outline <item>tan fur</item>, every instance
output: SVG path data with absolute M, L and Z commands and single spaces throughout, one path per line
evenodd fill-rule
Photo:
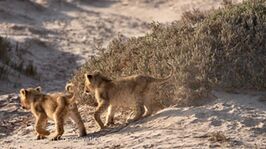
M 60 92 L 48 94 L 45 94 L 41 92 L 40 87 L 36 88 L 20 89 L 20 100 L 22 108 L 29 110 L 32 112 L 36 119 L 35 124 L 35 130 L 37 133 L 37 139 L 42 139 L 49 135 L 51 133 L 44 128 L 46 128 L 48 119 L 54 120 L 55 124 L 56 130 L 54 135 L 51 140 L 58 140 L 63 135 L 64 131 L 64 121 L 69 117 L 75 122 L 79 130 L 79 136 L 84 136 L 86 135 L 86 131 L 80 115 L 78 111 L 77 105 L 73 99 L 73 95 L 71 94 L 65 94 Z
M 132 108 L 134 117 L 132 119 L 128 118 L 126 122 L 131 122 L 135 121 L 139 119 L 143 116 L 148 116 L 152 114 L 156 110 L 154 105 L 154 101 L 155 95 L 152 89 L 152 84 L 161 83 L 168 81 L 173 75 L 174 67 L 169 64 L 172 69 L 171 74 L 167 77 L 163 79 L 159 79 L 155 78 L 145 75 L 137 75 L 126 77 L 116 80 L 112 80 L 104 76 L 100 73 L 96 72 L 92 74 L 85 74 L 85 85 L 84 92 L 95 92 L 95 97 L 98 103 L 98 106 L 95 112 L 94 117 L 96 121 L 101 129 L 108 125 L 113 123 L 114 114 L 117 107 L 123 107 Z M 105 124 L 101 121 L 100 116 L 108 108 L 108 112 Z M 146 113 L 144 112 L 146 107 Z

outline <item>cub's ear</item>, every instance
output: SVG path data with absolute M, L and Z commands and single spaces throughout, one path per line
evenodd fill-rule
M 86 73 L 85 76 L 86 79 L 91 80 L 92 79 L 92 75 Z
M 26 96 L 27 90 L 23 89 L 21 89 L 20 92 L 20 94 L 24 95 L 25 96 Z
M 36 91 L 41 92 L 41 90 L 42 90 L 40 86 L 39 86 L 35 88 Z

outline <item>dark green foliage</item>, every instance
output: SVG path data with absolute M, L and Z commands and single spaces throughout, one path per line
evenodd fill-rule
M 255 2 L 247 1 L 237 5 L 230 5 L 223 8 L 206 13 L 202 13 L 198 11 L 190 12 L 185 13 L 181 20 L 167 25 L 166 24 L 152 23 L 152 32 L 142 37 L 126 39 L 120 37 L 112 41 L 109 45 L 107 49 L 99 49 L 103 54 L 99 57 L 93 57 L 76 73 L 71 81 L 78 86 L 80 96 L 83 90 L 84 73 L 99 70 L 111 78 L 116 78 L 136 74 L 148 74 L 157 77 L 162 77 L 167 75 L 169 71 L 166 62 L 174 63 L 176 70 L 174 79 L 168 85 L 161 88 L 159 97 L 163 99 L 167 98 L 174 100 L 189 99 L 185 101 L 194 101 L 190 99 L 198 99 L 208 96 L 209 91 L 215 87 L 220 87 L 228 89 L 266 89 L 266 4 L 266 0 L 259 0 Z

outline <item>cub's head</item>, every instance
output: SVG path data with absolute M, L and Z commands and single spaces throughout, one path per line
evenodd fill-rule
M 31 108 L 30 105 L 34 100 L 35 98 L 40 96 L 41 91 L 41 87 L 35 87 L 37 88 L 33 88 L 21 89 L 20 92 L 20 104 L 23 109 L 29 110 Z
M 85 85 L 84 92 L 88 92 L 93 91 L 97 88 L 101 87 L 99 86 L 103 84 L 111 81 L 110 79 L 104 76 L 99 72 L 95 72 L 91 74 L 86 73 L 85 76 Z

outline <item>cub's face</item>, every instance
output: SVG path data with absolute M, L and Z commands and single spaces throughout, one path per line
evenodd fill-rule
M 101 84 L 104 83 L 111 81 L 110 79 L 104 76 L 99 72 L 95 72 L 92 74 L 85 74 L 85 85 L 84 92 L 88 92 L 86 93 L 93 91 L 91 92 L 95 91 L 96 88 L 100 87 Z
M 37 87 L 35 88 L 21 89 L 20 92 L 20 104 L 23 109 L 30 110 L 31 107 L 30 106 L 31 102 L 33 101 L 37 94 L 38 95 L 39 95 L 41 91 L 41 87 Z
M 90 74 L 85 74 L 85 80 L 84 93 L 88 93 L 92 91 L 92 93 L 95 89 L 96 85 L 95 86 L 94 76 Z

